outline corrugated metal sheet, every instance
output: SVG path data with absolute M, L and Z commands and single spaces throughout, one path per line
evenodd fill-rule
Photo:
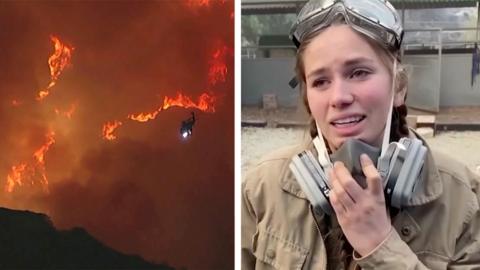
M 297 13 L 302 6 L 308 1 L 304 0 L 242 0 L 242 15 L 265 14 L 292 13 Z M 459 7 L 475 7 L 480 0 L 389 0 L 397 9 L 415 9 L 436 8 Z
M 456 7 L 475 7 L 478 0 L 422 0 L 389 0 L 396 8 L 411 9 L 437 8 Z
M 242 15 L 267 14 L 274 14 L 295 13 L 299 13 L 300 9 L 305 3 L 306 1 L 264 1 L 253 1 L 251 0 L 247 2 L 242 1 Z

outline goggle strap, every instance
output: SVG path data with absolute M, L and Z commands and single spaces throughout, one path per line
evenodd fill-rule
M 389 144 L 390 134 L 392 115 L 393 107 L 393 103 L 395 95 L 396 75 L 397 65 L 397 61 L 395 57 L 394 56 L 393 69 L 393 77 L 391 93 L 392 93 L 389 109 L 387 116 L 386 126 L 385 127 L 383 139 L 381 151 L 381 157 L 383 157 L 387 149 Z

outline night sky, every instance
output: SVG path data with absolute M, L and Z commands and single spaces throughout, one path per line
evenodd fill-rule
M 15 209 L 27 209 L 48 214 L 58 229 L 82 227 L 99 240 L 118 251 L 139 255 L 150 261 L 191 269 L 231 269 L 233 265 L 234 229 L 234 166 L 233 1 L 166 0 L 162 1 L 102 2 L 88 1 L 64 2 L 30 1 L 0 2 L 0 125 L 2 133 L 0 164 L 0 206 Z M 205 91 L 215 96 L 215 112 L 205 112 L 192 108 L 171 107 L 160 112 L 155 119 L 142 123 L 126 119 L 127 115 L 153 111 L 162 105 L 165 96 L 175 97 L 178 91 L 195 101 Z M 32 155 L 49 140 L 46 135 L 54 131 L 54 141 L 45 152 L 45 174 L 48 180 L 48 189 L 42 183 L 38 167 L 32 171 L 21 185 L 16 185 L 12 192 L 6 192 L 7 176 L 17 164 L 32 162 Z M 39 91 L 51 82 L 48 58 L 54 52 L 50 35 L 54 35 L 73 48 L 70 65 L 63 70 L 49 96 L 40 101 L 36 99 Z M 209 70 L 215 49 L 227 47 L 223 58 L 228 70 L 225 81 L 209 82 Z M 182 141 L 179 132 L 181 121 L 189 117 L 192 110 L 198 118 L 191 138 Z M 120 120 L 124 123 L 115 131 L 116 139 L 109 142 L 102 137 L 102 128 L 105 122 Z M 54 111 L 64 112 L 74 108 L 71 119 Z

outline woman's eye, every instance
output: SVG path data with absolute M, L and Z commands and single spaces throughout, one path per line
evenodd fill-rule
M 312 82 L 312 87 L 317 88 L 325 86 L 328 82 L 326 79 L 317 79 Z
M 367 70 L 362 69 L 358 69 L 353 71 L 350 77 L 353 78 L 363 78 L 370 74 L 370 73 L 372 73 Z

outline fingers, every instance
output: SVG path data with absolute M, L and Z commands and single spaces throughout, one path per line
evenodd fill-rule
M 334 174 L 334 178 L 337 179 L 342 188 L 343 188 L 352 199 L 355 202 L 359 201 L 362 197 L 363 191 L 362 187 L 358 184 L 351 174 L 342 162 L 335 162 L 333 169 Z
M 335 196 L 339 203 L 347 210 L 352 210 L 355 204 L 356 200 L 360 200 L 362 191 L 361 187 L 357 184 L 343 164 L 340 162 L 336 162 L 332 171 L 330 175 L 330 181 L 332 185 L 332 190 L 335 194 Z
M 382 180 L 375 166 L 371 160 L 365 153 L 360 156 L 360 160 L 362 167 L 363 172 L 366 177 L 367 183 L 367 189 L 369 189 L 372 193 L 373 194 L 378 195 L 383 194 L 383 185 Z
M 344 207 L 339 201 L 337 196 L 335 192 L 332 191 L 330 195 L 330 201 L 333 208 L 337 216 L 342 216 L 346 213 L 346 209 Z
M 367 183 L 367 189 L 364 190 L 356 181 L 342 162 L 336 162 L 330 172 L 329 178 L 332 188 L 330 198 L 333 207 L 337 215 L 341 213 L 345 214 L 348 211 L 354 211 L 358 210 L 358 205 L 365 205 L 371 195 L 375 198 L 381 198 L 383 201 L 383 185 L 381 177 L 372 161 L 370 159 L 366 154 L 362 154 L 360 157 L 363 173 L 365 174 Z

